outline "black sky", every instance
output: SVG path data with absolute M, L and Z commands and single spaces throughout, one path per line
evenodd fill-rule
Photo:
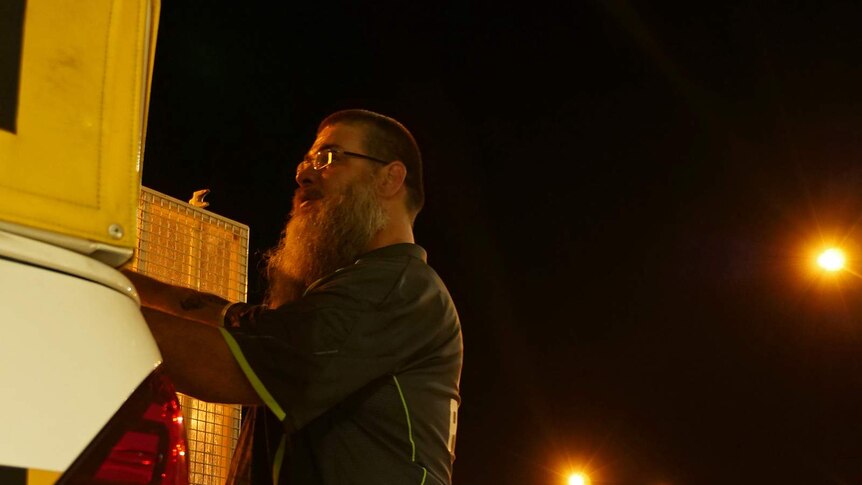
M 417 242 L 429 250 L 429 260 L 448 284 L 461 314 L 466 350 L 454 484 L 562 484 L 568 466 L 587 468 L 597 484 L 862 483 L 862 277 L 845 272 L 830 280 L 808 270 L 811 251 L 828 239 L 842 242 L 862 256 L 862 235 L 856 227 L 862 215 L 862 40 L 859 2 L 523 2 L 387 2 L 242 5 L 238 2 L 163 2 L 143 173 L 143 185 L 186 201 L 194 190 L 209 188 L 210 210 L 251 226 L 251 263 L 274 242 L 290 208 L 294 167 L 311 143 L 317 121 L 336 108 L 363 107 L 394 115 L 412 129 L 424 153 L 427 201 L 416 227 Z M 260 298 L 261 279 L 251 274 L 249 300 Z

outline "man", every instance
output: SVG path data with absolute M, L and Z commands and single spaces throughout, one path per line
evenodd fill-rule
M 242 403 L 258 411 L 252 454 L 238 453 L 237 477 L 250 468 L 253 483 L 300 484 L 451 484 L 463 348 L 459 318 L 446 287 L 427 262 L 425 250 L 414 243 L 413 223 L 424 202 L 421 154 L 411 134 L 398 120 L 366 110 L 353 109 L 334 112 L 320 123 L 314 143 L 297 169 L 292 212 L 279 244 L 266 255 L 269 288 L 264 305 L 232 304 L 215 296 L 169 285 L 126 271 L 142 296 L 143 312 L 155 336 L 178 391 L 208 402 Z

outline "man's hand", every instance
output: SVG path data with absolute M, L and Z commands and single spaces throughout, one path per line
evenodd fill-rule
M 142 306 L 185 319 L 192 320 L 214 326 L 221 326 L 222 310 L 231 302 L 216 295 L 162 282 L 156 279 L 136 272 L 127 268 L 119 269 L 132 283 L 139 293 Z

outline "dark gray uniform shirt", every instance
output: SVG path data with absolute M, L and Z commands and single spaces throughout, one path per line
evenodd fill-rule
M 340 269 L 312 284 L 301 299 L 272 310 L 259 306 L 240 307 L 236 319 L 221 331 L 233 354 L 265 404 L 269 419 L 281 422 L 278 430 L 265 429 L 266 437 L 256 437 L 253 453 L 257 463 L 265 453 L 268 478 L 279 484 L 336 484 L 447 485 L 451 483 L 463 348 L 459 316 L 444 283 L 428 264 L 425 250 L 417 245 L 404 243 L 381 248 L 360 256 L 354 264 Z M 263 483 L 257 471 L 255 483 Z

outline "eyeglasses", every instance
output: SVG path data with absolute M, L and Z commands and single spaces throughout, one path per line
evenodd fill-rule
M 309 167 L 309 166 L 315 170 L 321 170 L 334 162 L 338 157 L 352 157 L 365 159 L 384 164 L 388 164 L 391 162 L 366 155 L 342 150 L 337 148 L 326 148 L 306 157 L 297 167 L 297 175 Z

